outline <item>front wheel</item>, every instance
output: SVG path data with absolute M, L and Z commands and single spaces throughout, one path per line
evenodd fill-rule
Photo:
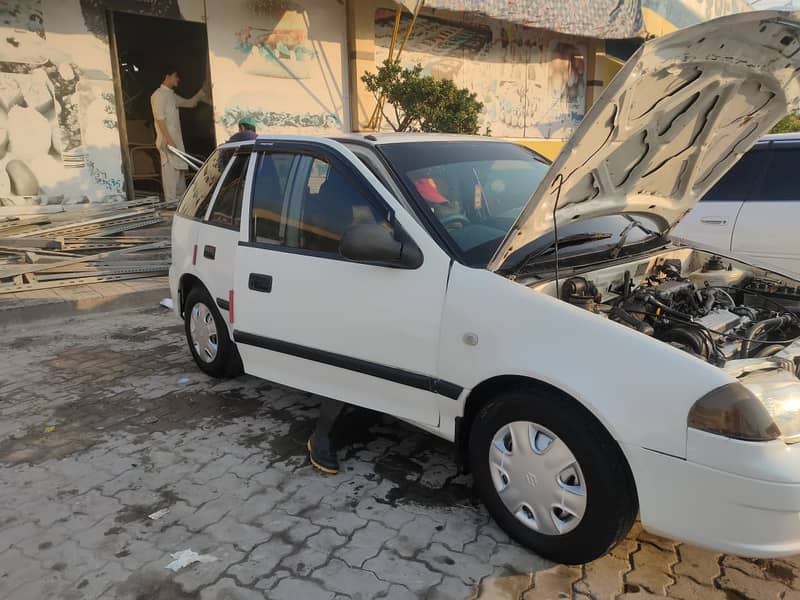
M 620 449 L 601 425 L 571 399 L 551 390 L 528 386 L 522 386 L 498 395 L 479 412 L 471 428 L 469 449 L 471 466 L 476 486 L 492 517 L 515 540 L 542 556 L 561 563 L 576 564 L 588 562 L 603 555 L 625 537 L 634 521 L 639 508 L 632 476 Z
M 237 350 L 229 336 L 227 326 L 209 295 L 204 289 L 196 288 L 189 293 L 186 303 L 184 312 L 186 337 L 191 352 L 196 363 L 201 370 L 214 377 L 221 378 L 234 377 L 242 373 L 241 361 Z

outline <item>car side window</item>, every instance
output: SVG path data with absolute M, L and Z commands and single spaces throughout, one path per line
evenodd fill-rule
M 778 148 L 770 149 L 770 159 L 760 186 L 758 192 L 751 197 L 751 201 L 775 201 L 800 200 L 796 179 L 796 173 L 800 165 L 800 148 Z
M 284 209 L 284 204 L 290 169 L 295 158 L 293 154 L 273 154 L 266 153 L 258 155 L 253 185 L 250 230 L 250 237 L 251 241 L 274 244 L 283 242 L 285 236 Z
M 767 152 L 757 149 L 748 152 L 707 192 L 701 201 L 729 201 L 740 202 L 745 200 L 749 197 L 754 184 L 760 177 L 767 159 Z
M 238 229 L 241 219 L 242 194 L 246 171 L 246 167 L 250 158 L 250 154 L 241 154 L 234 157 L 233 161 L 220 187 L 209 218 L 209 223 Z
M 306 250 L 339 256 L 339 244 L 345 231 L 358 224 L 374 224 L 383 223 L 387 227 L 391 227 L 385 217 L 351 179 L 338 168 L 327 161 L 319 158 L 313 158 L 306 180 L 297 182 L 301 195 L 299 210 L 292 211 L 296 218 L 289 220 L 294 234 L 287 237 L 286 246 Z
M 217 149 L 195 176 L 186 192 L 176 214 L 191 218 L 203 219 L 216 186 L 225 168 L 233 153 L 231 149 L 221 150 Z

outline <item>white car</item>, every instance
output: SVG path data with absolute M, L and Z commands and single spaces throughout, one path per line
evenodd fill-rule
M 671 243 L 665 234 L 787 110 L 788 101 L 800 93 L 800 15 L 753 12 L 712 21 L 645 43 L 608 87 L 553 165 L 518 145 L 478 137 L 351 135 L 338 139 L 273 136 L 219 148 L 194 179 L 174 219 L 170 279 L 176 311 L 185 320 L 188 343 L 199 368 L 218 377 L 246 373 L 395 416 L 453 442 L 494 520 L 517 541 L 555 562 L 580 563 L 601 556 L 625 536 L 639 512 L 646 530 L 718 550 L 760 558 L 800 553 L 800 282 L 735 260 Z
M 768 268 L 774 268 L 800 279 L 800 237 L 797 232 L 800 221 L 800 187 L 797 176 L 800 165 L 800 133 L 766 135 L 713 187 L 672 232 L 672 239 L 682 239 L 695 244 L 700 244 L 753 261 Z

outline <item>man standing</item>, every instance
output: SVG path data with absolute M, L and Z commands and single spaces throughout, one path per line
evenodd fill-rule
M 256 127 L 256 122 L 254 118 L 248 116 L 240 119 L 238 125 L 239 125 L 238 132 L 233 134 L 227 142 L 233 142 L 253 140 L 257 138 Z
M 191 98 L 187 99 L 176 94 L 174 90 L 181 80 L 175 66 L 167 66 L 163 71 L 163 77 L 161 85 L 151 96 L 151 106 L 155 122 L 156 134 L 156 145 L 160 155 L 162 176 L 162 184 L 165 202 L 176 201 L 182 196 L 186 186 L 183 172 L 189 166 L 177 156 L 168 150 L 168 146 L 172 146 L 184 152 L 184 146 L 182 135 L 178 107 L 194 108 L 200 100 L 205 98 L 204 87 Z

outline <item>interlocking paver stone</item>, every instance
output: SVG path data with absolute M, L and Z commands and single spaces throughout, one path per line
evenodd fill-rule
M 417 516 L 413 520 L 402 527 L 399 531 L 398 535 L 387 541 L 386 547 L 392 549 L 399 555 L 408 558 L 412 557 L 429 547 L 438 526 L 442 524 L 427 517 L 421 516 Z
M 492 573 L 492 566 L 470 555 L 454 552 L 440 543 L 433 543 L 418 555 L 417 559 L 426 563 L 429 567 L 459 579 L 465 584 L 471 586 L 478 584 L 480 580 Z
M 634 568 L 625 577 L 626 582 L 631 585 L 653 594 L 666 595 L 666 588 L 675 582 L 670 568 L 677 562 L 677 555 L 673 549 L 666 550 L 648 543 L 642 543 L 639 549 L 631 555 L 634 562 Z
M 333 600 L 335 593 L 325 589 L 318 583 L 308 580 L 289 578 L 281 580 L 269 593 L 270 598 L 276 600 L 298 600 L 301 598 L 305 600 Z
M 240 587 L 233 579 L 227 578 L 222 578 L 213 585 L 202 590 L 200 596 L 200 600 L 263 600 L 263 595 L 257 591 Z
M 358 530 L 346 544 L 336 552 L 336 556 L 340 558 L 353 567 L 361 567 L 366 560 L 376 555 L 387 541 L 397 535 L 396 531 L 388 528 L 377 522 L 371 521 L 363 528 Z
M 247 555 L 247 559 L 230 567 L 228 572 L 247 585 L 271 573 L 283 558 L 292 555 L 295 551 L 295 547 L 291 544 L 278 537 L 274 537 L 269 541 L 257 546 Z
M 760 600 L 766 600 L 779 599 L 786 590 L 786 588 L 783 584 L 772 581 L 768 581 L 751 577 L 742 572 L 732 568 L 728 568 L 720 579 L 719 584 L 722 590 L 733 593 L 732 595 L 738 594 L 741 598 L 757 598 Z
M 674 566 L 673 570 L 675 574 L 684 575 L 691 578 L 701 584 L 708 585 L 712 585 L 714 581 L 720 574 L 719 559 L 720 555 L 688 545 L 682 545 L 679 550 L 680 562 Z
M 560 565 L 557 567 L 544 571 L 539 572 L 534 575 L 534 584 L 531 590 L 524 592 L 522 596 L 523 600 L 548 600 L 556 598 L 569 597 L 573 585 L 581 576 L 581 571 L 580 567 Z
M 245 557 L 244 553 L 238 550 L 231 543 L 204 550 L 195 550 L 199 553 L 214 556 L 217 560 L 210 562 L 195 563 L 181 569 L 174 577 L 175 582 L 188 592 L 192 593 L 213 583 L 228 569 L 229 565 L 237 563 Z M 173 558 L 169 556 L 164 563 L 165 567 Z
M 422 562 L 405 560 L 391 550 L 384 549 L 374 558 L 369 560 L 364 564 L 364 568 L 373 572 L 378 577 L 383 580 L 399 584 L 415 592 L 421 592 L 438 584 L 442 579 L 442 574 L 431 570 Z
M 355 600 L 367 600 L 375 597 L 379 594 L 388 590 L 390 584 L 377 578 L 374 573 L 350 567 L 341 560 L 333 558 L 326 565 L 316 570 L 312 575 L 314 579 L 321 581 L 326 589 L 348 596 Z
M 709 586 L 701 584 L 688 577 L 682 576 L 678 576 L 675 584 L 668 588 L 668 594 L 670 598 L 674 598 L 680 600 L 726 600 L 730 596 L 722 591 Z

